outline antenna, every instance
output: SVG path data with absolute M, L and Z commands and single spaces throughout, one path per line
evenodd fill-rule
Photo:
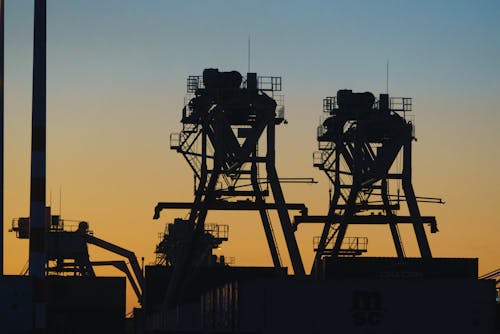
M 62 188 L 60 185 L 59 194 L 59 216 L 62 217 Z
M 248 53 L 247 57 L 248 63 L 248 69 L 247 73 L 250 73 L 250 59 L 251 51 L 251 47 L 250 34 L 248 37 Z
M 389 60 L 387 60 L 386 69 L 386 92 L 388 95 L 388 90 L 389 74 Z

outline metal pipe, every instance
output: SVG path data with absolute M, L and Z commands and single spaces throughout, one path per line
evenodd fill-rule
M 33 294 L 34 316 L 33 328 L 35 333 L 45 333 L 46 323 L 46 289 L 45 284 L 46 246 L 46 141 L 46 0 L 34 0 L 34 31 L 33 56 L 32 129 L 30 197 L 30 229 L 29 252 L 29 274 L 33 279 L 34 283 Z
M 30 249 L 29 260 L 30 266 L 29 270 L 30 276 L 40 277 L 44 277 L 45 261 L 45 249 L 46 187 L 46 20 L 46 0 L 35 0 L 34 25 L 33 77 L 32 123 L 31 170 L 30 201 Z

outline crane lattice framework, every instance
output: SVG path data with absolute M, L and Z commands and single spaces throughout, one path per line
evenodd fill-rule
M 171 148 L 182 154 L 194 173 L 195 188 L 195 197 L 192 203 L 159 202 L 155 209 L 155 219 L 159 218 L 160 211 L 164 209 L 189 209 L 190 213 L 187 223 L 192 230 L 192 236 L 182 252 L 184 259 L 177 259 L 167 293 L 167 299 L 175 297 L 169 296 L 181 281 L 187 280 L 188 272 L 204 261 L 207 252 L 200 252 L 206 217 L 209 210 L 255 210 L 259 212 L 274 266 L 281 267 L 282 263 L 268 211 L 273 210 L 277 211 L 293 270 L 295 275 L 300 276 L 305 273 L 288 210 L 298 210 L 306 214 L 307 210 L 304 204 L 286 203 L 280 183 L 285 180 L 278 178 L 275 162 L 275 127 L 285 122 L 284 115 L 283 96 L 277 94 L 281 89 L 281 77 L 259 76 L 254 73 L 247 73 L 246 79 L 237 71 L 221 72 L 213 67 L 203 70 L 203 76 L 189 76 L 187 82 L 187 93 L 185 105 L 182 111 L 182 132 L 171 134 Z M 265 201 L 272 194 L 275 203 Z M 259 149 L 259 143 L 263 143 L 265 150 Z
M 432 233 L 437 232 L 436 217 L 425 217 L 421 216 L 412 184 L 412 142 L 414 138 L 414 126 L 406 115 L 413 110 L 411 98 L 389 98 L 389 94 L 380 94 L 378 101 L 371 92 L 355 93 L 350 90 L 338 90 L 337 96 L 324 98 L 323 103 L 324 120 L 318 128 L 317 137 L 320 149 L 313 154 L 314 165 L 325 172 L 333 187 L 328 214 L 324 216 L 296 217 L 296 223 L 319 221 L 324 222 L 324 227 L 316 248 L 315 264 L 324 256 L 338 257 L 359 255 L 366 250 L 367 240 L 355 237 L 349 238 L 345 236 L 349 224 L 385 224 L 389 225 L 397 256 L 403 258 L 405 254 L 398 228 L 399 223 L 412 223 L 421 257 L 426 258 L 432 257 L 431 251 L 423 224 L 430 224 Z M 389 183 L 396 183 L 402 186 L 404 197 L 389 191 Z M 408 205 L 409 216 L 400 216 L 396 214 L 402 200 Z M 419 198 L 425 201 L 441 202 L 441 199 Z M 398 162 L 402 156 L 402 167 Z

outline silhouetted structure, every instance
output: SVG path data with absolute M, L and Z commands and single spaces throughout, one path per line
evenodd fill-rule
M 51 215 L 50 207 L 46 207 L 46 222 L 47 222 L 45 239 L 47 243 L 46 252 L 46 261 L 44 273 L 45 276 L 68 276 L 87 277 L 91 278 L 96 277 L 94 266 L 112 266 L 125 273 L 138 299 L 141 304 L 144 286 L 144 280 L 141 268 L 134 253 L 126 249 L 94 236 L 92 231 L 89 228 L 88 222 L 80 221 L 75 226 L 74 222 L 64 220 L 58 215 Z M 89 256 L 88 249 L 89 244 L 106 250 L 112 253 L 122 256 L 128 260 L 129 267 L 126 262 L 122 260 L 98 261 L 91 261 Z M 29 217 L 21 217 L 12 221 L 12 227 L 10 231 L 15 232 L 18 239 L 29 239 Z
M 156 265 L 167 266 L 175 266 L 181 255 L 180 253 L 184 250 L 182 246 L 190 234 L 190 228 L 187 220 L 179 218 L 175 218 L 174 222 L 166 225 L 165 233 L 163 233 L 161 240 L 156 247 Z M 229 229 L 229 225 L 210 224 L 206 224 L 203 239 L 203 244 L 209 245 L 208 256 L 205 257 L 205 264 L 212 265 L 218 262 L 223 265 L 226 263 L 223 256 L 219 259 L 214 255 L 212 254 L 211 250 L 216 249 L 221 245 L 221 243 L 228 240 Z
M 33 328 L 35 333 L 46 333 L 46 284 L 44 280 L 45 274 L 46 252 L 45 214 L 46 200 L 46 0 L 34 0 L 34 38 L 33 61 L 32 128 L 31 151 L 30 209 L 29 269 L 29 274 L 35 279 L 35 290 L 33 294 L 34 308 Z
M 424 224 L 430 224 L 432 233 L 437 232 L 436 217 L 422 217 L 412 185 L 412 159 L 411 146 L 414 139 L 414 126 L 407 116 L 412 110 L 411 98 L 389 98 L 389 94 L 381 94 L 377 101 L 371 92 L 357 93 L 348 90 L 339 90 L 336 97 L 328 97 L 323 100 L 323 111 L 326 117 L 318 129 L 317 136 L 320 150 L 314 153 L 314 165 L 325 172 L 333 186 L 333 194 L 330 199 L 330 207 L 326 216 L 318 216 L 296 217 L 295 223 L 308 222 L 324 222 L 323 232 L 317 244 L 315 262 L 326 256 L 332 257 L 361 255 L 366 250 L 367 238 L 345 237 L 349 224 L 385 224 L 389 226 L 398 258 L 405 258 L 405 253 L 398 229 L 398 224 L 409 223 L 413 225 L 422 258 L 432 258 L 430 247 L 424 229 Z M 410 216 L 401 216 L 396 213 L 400 208 L 400 202 L 406 202 Z M 391 192 L 389 188 L 390 183 L 398 187 L 398 193 Z M 404 196 L 399 195 L 399 185 L 403 186 Z M 402 158 L 402 167 L 398 163 L 398 156 Z M 436 199 L 426 198 L 426 200 L 442 202 Z
M 280 268 L 282 263 L 267 210 L 273 209 L 277 211 L 295 275 L 300 276 L 304 275 L 304 269 L 290 220 L 288 209 L 295 209 L 305 213 L 308 209 L 302 204 L 286 204 L 275 166 L 275 126 L 284 122 L 284 110 L 282 97 L 275 94 L 281 90 L 281 77 L 259 77 L 254 73 L 248 73 L 245 79 L 237 71 L 223 72 L 213 68 L 204 69 L 203 76 L 189 76 L 187 83 L 188 98 L 182 113 L 182 132 L 171 135 L 171 147 L 182 154 L 193 171 L 195 180 L 195 198 L 193 203 L 178 203 L 174 202 L 158 203 L 154 218 L 159 218 L 161 209 L 190 209 L 189 219 L 184 222 L 186 236 L 179 248 L 169 285 L 166 302 L 170 306 L 179 300 L 181 292 L 187 287 L 195 271 L 210 256 L 211 242 L 205 238 L 205 220 L 209 210 L 257 210 L 260 214 L 274 266 Z M 262 139 L 266 143 L 265 152 L 261 153 L 259 149 L 259 143 Z M 266 203 L 265 199 L 271 192 L 275 203 Z M 244 200 L 230 200 L 243 197 Z
M 187 102 L 182 113 L 182 132 L 171 135 L 171 147 L 183 155 L 194 173 L 195 199 L 188 203 L 171 202 L 157 203 L 154 218 L 158 219 L 163 209 L 188 209 L 188 219 L 177 218 L 168 226 L 156 248 L 157 264 L 145 267 L 145 279 L 133 252 L 95 237 L 85 221 L 72 231 L 59 216 L 52 216 L 45 204 L 45 0 L 35 0 L 31 193 L 30 217 L 14 221 L 13 229 L 18 237 L 30 240 L 29 277 L 0 275 L 0 319 L 2 333 L 81 333 L 122 333 L 125 328 L 125 278 L 95 278 L 94 265 L 113 265 L 127 275 L 142 307 L 134 310 L 135 333 L 236 333 L 387 332 L 421 333 L 431 331 L 461 333 L 491 333 L 494 326 L 496 271 L 477 280 L 478 259 L 433 258 L 423 224 L 430 224 L 432 232 L 437 232 L 435 217 L 421 217 L 411 182 L 411 143 L 414 138 L 413 125 L 405 116 L 411 109 L 411 98 L 389 99 L 388 94 L 381 94 L 378 102 L 371 93 L 355 93 L 346 89 L 324 100 L 324 109 L 328 116 L 319 128 L 320 153 L 315 153 L 314 165 L 325 171 L 335 189 L 327 216 L 309 216 L 305 205 L 285 203 L 280 182 L 315 182 L 302 179 L 278 179 L 275 163 L 275 126 L 285 122 L 282 97 L 274 93 L 281 91 L 281 77 L 261 77 L 249 72 L 245 79 L 236 71 L 222 72 L 212 68 L 206 69 L 201 76 L 189 76 Z M 212 250 L 228 239 L 228 225 L 205 224 L 209 210 L 254 210 L 259 211 L 274 267 L 231 267 L 223 256 L 215 257 Z M 366 251 L 367 238 L 345 238 L 348 224 L 389 224 L 397 255 L 393 258 L 358 257 Z M 321 222 L 325 225 L 317 246 L 314 275 L 306 276 L 293 230 L 302 222 Z M 290 276 L 282 263 L 267 210 L 277 210 L 294 273 Z M 401 223 L 412 223 L 422 257 L 406 258 L 397 227 Z M 90 261 L 87 244 L 92 244 L 128 258 L 132 269 L 123 261 Z M 405 196 L 389 192 L 390 182 L 401 183 Z M 401 200 L 407 203 L 410 216 L 396 216 Z M 299 211 L 292 226 L 288 210 Z M 399 155 L 404 162 L 400 170 L 393 165 Z M 265 142 L 265 153 L 259 149 L 260 141 Z M 272 193 L 273 202 L 265 202 Z M 424 198 L 433 203 L 441 200 Z

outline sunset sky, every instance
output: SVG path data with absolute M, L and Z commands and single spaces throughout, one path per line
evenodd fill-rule
M 440 197 L 446 204 L 420 204 L 422 215 L 436 215 L 440 232 L 428 235 L 434 257 L 478 257 L 480 275 L 500 267 L 500 222 L 498 210 L 500 197 L 500 2 L 495 0 L 371 1 L 245 1 L 91 0 L 83 1 L 47 0 L 47 199 L 56 214 L 60 213 L 65 220 L 87 220 L 96 236 L 135 252 L 147 265 L 155 259 L 154 249 L 167 222 L 186 215 L 186 211 L 164 213 L 159 221 L 152 220 L 155 203 L 162 201 L 193 201 L 192 173 L 181 155 L 169 149 L 169 133 L 181 131 L 180 118 L 188 75 L 200 75 L 207 66 L 246 73 L 248 66 L 248 37 L 251 41 L 250 70 L 260 75 L 282 76 L 287 124 L 278 126 L 276 142 L 278 176 L 284 177 L 313 177 L 318 184 L 283 184 L 286 201 L 307 204 L 310 214 L 326 214 L 328 206 L 328 179 L 312 165 L 312 154 L 317 148 L 316 131 L 322 111 L 322 99 L 344 88 L 378 94 L 386 91 L 386 66 L 389 61 L 389 95 L 412 97 L 417 139 L 413 147 L 413 183 L 417 196 Z M 5 274 L 19 274 L 28 259 L 28 242 L 8 232 L 12 219 L 29 215 L 33 9 L 33 0 L 6 0 L 5 9 Z M 212 212 L 206 221 L 230 225 L 229 240 L 217 253 L 235 258 L 236 265 L 272 265 L 258 213 Z M 368 255 L 395 256 L 387 225 L 354 230 L 355 235 L 369 235 Z M 296 234 L 307 271 L 313 257 L 312 238 L 320 233 L 321 225 L 303 225 Z M 408 256 L 417 256 L 414 234 L 408 228 L 401 228 Z M 91 260 L 121 259 L 114 254 L 91 248 Z M 280 232 L 277 236 L 285 264 L 290 267 Z M 124 276 L 113 269 L 99 269 L 98 274 Z M 129 293 L 127 310 L 134 306 L 135 298 Z M 280 222 L 272 215 L 276 232 Z

